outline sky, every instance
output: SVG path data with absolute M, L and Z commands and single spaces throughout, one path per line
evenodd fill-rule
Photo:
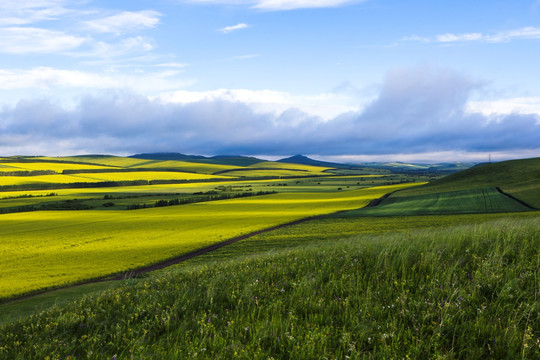
M 150 152 L 175 152 L 206 155 L 227 154 L 249 155 L 272 159 L 300 154 L 331 161 L 404 161 L 415 162 L 480 161 L 531 157 L 540 157 L 540 0 L 310 0 L 99 0 L 1 0 L 0 5 L 0 156 L 23 155 L 131 154 Z

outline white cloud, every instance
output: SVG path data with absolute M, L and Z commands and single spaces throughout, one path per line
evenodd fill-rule
M 225 34 L 235 31 L 243 29 L 250 27 L 250 25 L 243 23 L 239 23 L 239 24 L 231 26 L 228 26 L 217 30 Z
M 10 27 L 6 28 L 0 28 L 0 52 L 19 54 L 44 53 L 51 53 L 72 50 L 79 47 L 87 40 L 86 38 L 70 35 L 63 32 L 44 29 L 31 27 Z
M 448 34 L 440 35 L 436 37 L 436 41 L 441 42 L 449 42 L 468 41 L 472 41 L 481 40 L 483 37 L 483 35 L 479 33 L 470 33 L 468 34 L 459 34 L 461 35 Z
M 404 37 L 401 41 L 426 42 L 444 43 L 475 42 L 498 43 L 521 39 L 523 40 L 540 39 L 540 27 L 524 27 L 524 28 L 499 32 L 493 34 L 471 33 L 455 34 L 449 33 L 436 36 L 432 38 L 415 35 Z
M 203 4 L 226 4 L 247 5 L 257 9 L 269 11 L 292 10 L 296 9 L 317 8 L 324 8 L 335 7 L 353 4 L 365 1 L 367 0 L 189 0 L 187 2 Z
M 359 111 L 359 107 L 360 100 L 356 98 L 352 98 L 345 94 L 327 93 L 312 95 L 294 95 L 284 92 L 269 90 L 225 89 L 203 92 L 189 91 L 185 90 L 162 94 L 154 98 L 166 103 L 170 103 L 187 104 L 205 101 L 206 102 L 223 101 L 234 103 L 240 103 L 249 105 L 256 113 L 270 113 L 276 116 L 280 115 L 291 108 L 295 108 L 310 116 L 319 118 L 322 120 L 328 120 L 346 112 L 355 111 Z
M 498 151 L 446 151 L 426 152 L 410 154 L 404 153 L 396 153 L 377 155 L 352 155 L 330 156 L 320 156 L 312 155 L 311 157 L 319 160 L 342 163 L 351 163 L 355 164 L 369 162 L 397 162 L 395 161 L 410 163 L 428 163 L 430 164 L 448 162 L 486 162 L 490 159 L 495 162 L 513 159 L 538 157 L 540 148 L 535 149 Z
M 154 65 L 154 67 L 172 68 L 176 68 L 179 69 L 187 67 L 189 65 L 186 63 L 177 63 L 173 62 L 171 63 L 163 63 Z
M 63 7 L 64 0 L 2 0 L 0 3 L 0 25 L 24 25 L 46 20 L 55 20 L 60 16 L 70 12 L 71 11 Z
M 526 27 L 520 29 L 512 30 L 498 33 L 498 34 L 487 36 L 485 37 L 486 41 L 495 43 L 502 42 L 506 42 L 510 41 L 514 39 L 540 39 L 540 27 Z
M 106 88 L 113 87 L 119 85 L 112 78 L 90 73 L 79 71 L 56 69 L 48 67 L 38 67 L 28 70 L 0 70 L 0 89 L 5 90 L 27 88 L 41 88 L 64 87 Z
M 512 98 L 487 101 L 472 101 L 467 103 L 466 110 L 471 113 L 481 113 L 488 116 L 493 115 L 502 115 L 515 113 L 520 114 L 536 114 L 540 115 L 540 97 L 520 97 L 516 98 Z
M 125 38 L 115 43 L 109 43 L 101 41 L 88 42 L 92 49 L 88 51 L 81 51 L 70 53 L 70 55 L 78 57 L 96 57 L 106 59 L 116 58 L 142 52 L 144 53 L 153 50 L 154 47 L 149 38 L 141 36 L 134 37 Z
M 266 10 L 290 10 L 304 8 L 324 8 L 341 6 L 351 4 L 359 1 L 345 0 L 258 0 L 254 6 L 256 8 Z
M 422 42 L 429 42 L 430 40 L 429 38 L 423 37 L 416 35 L 410 35 L 412 36 L 408 36 L 401 39 L 401 41 Z
M 78 98 L 73 106 L 66 107 L 48 99 L 22 100 L 12 106 L 3 106 L 0 110 L 0 149 L 4 154 L 23 153 L 78 153 L 82 152 L 119 153 L 170 151 L 209 154 L 231 153 L 246 154 L 288 155 L 297 153 L 316 154 L 323 156 L 404 154 L 503 154 L 534 153 L 540 145 L 540 116 L 534 113 L 512 113 L 494 116 L 467 111 L 469 96 L 483 85 L 466 76 L 447 69 L 421 67 L 401 68 L 389 72 L 383 82 L 377 97 L 357 111 L 341 110 L 325 121 L 306 111 L 313 111 L 311 105 L 339 104 L 336 94 L 324 94 L 309 96 L 297 96 L 277 91 L 221 90 L 206 92 L 183 91 L 150 98 L 117 88 L 113 91 L 101 91 Z M 170 76 L 166 72 L 133 77 L 108 75 L 117 84 L 124 84 L 126 88 L 141 84 L 135 91 L 146 91 L 159 76 Z M 76 85 L 87 83 L 91 84 L 103 79 L 85 78 L 86 74 L 52 71 L 44 81 L 55 84 L 69 83 L 69 77 L 78 78 Z M 533 104 L 534 98 L 521 102 Z
M 143 10 L 145 11 L 133 12 L 127 11 L 100 19 L 84 22 L 88 27 L 94 31 L 102 33 L 109 33 L 120 34 L 134 30 L 146 28 L 152 28 L 159 24 L 161 14 L 155 11 L 149 10 Z
M 7 69 L 0 70 L 0 89 L 7 92 L 1 97 L 5 103 L 10 95 L 20 92 L 21 97 L 28 91 L 34 92 L 38 90 L 54 90 L 60 93 L 67 91 L 67 98 L 57 99 L 69 103 L 71 97 L 94 90 L 111 89 L 124 89 L 129 88 L 142 93 L 157 93 L 167 91 L 181 86 L 192 85 L 189 81 L 177 78 L 181 71 L 171 70 L 144 72 L 121 72 L 117 71 L 111 72 L 96 73 L 77 70 L 60 69 L 48 67 L 38 67 L 30 69 Z
M 0 52 L 14 54 L 58 54 L 79 57 L 94 57 L 104 59 L 108 59 L 132 56 L 137 53 L 147 53 L 154 49 L 153 40 L 144 36 L 123 37 L 115 41 L 105 40 L 100 34 L 110 34 L 121 35 L 127 32 L 152 28 L 159 24 L 161 14 L 153 10 L 115 12 L 110 16 L 102 15 L 111 11 L 100 9 L 92 10 L 64 8 L 66 0 L 26 0 L 22 1 L 2 0 L 0 4 Z M 50 21 L 44 26 L 30 26 L 29 24 L 45 20 Z M 90 16 L 95 19 L 87 21 L 81 20 Z M 80 5 L 85 2 L 75 1 L 71 4 Z M 96 35 L 88 35 L 89 28 Z M 80 35 L 84 30 L 86 35 Z

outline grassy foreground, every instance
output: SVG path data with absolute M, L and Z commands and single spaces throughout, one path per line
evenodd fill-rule
M 540 283 L 540 230 L 537 217 L 505 218 L 478 225 L 456 225 L 446 228 L 360 236 L 343 240 L 312 240 L 312 244 L 260 255 L 181 267 L 150 276 L 145 279 L 128 281 L 121 287 L 87 297 L 71 304 L 0 327 L 0 358 L 11 359 L 55 358 L 128 359 L 241 358 L 245 359 L 390 358 L 442 358 L 451 359 L 518 358 L 535 359 L 540 357 L 540 301 L 538 294 Z

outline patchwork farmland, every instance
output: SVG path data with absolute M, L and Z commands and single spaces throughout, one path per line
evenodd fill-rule
M 462 358 L 509 357 L 535 358 L 540 352 L 538 281 L 538 188 L 534 170 L 539 158 L 479 166 L 447 177 L 427 172 L 397 172 L 360 168 L 342 169 L 237 158 L 213 163 L 97 156 L 55 158 L 21 157 L 0 159 L 0 258 L 0 358 L 234 358 L 344 358 L 433 357 Z M 196 252 L 201 255 L 130 280 L 131 272 Z M 249 237 L 209 252 L 199 250 L 251 233 Z

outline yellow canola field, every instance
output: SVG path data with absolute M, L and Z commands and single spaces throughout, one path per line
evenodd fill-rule
M 134 186 L 110 187 L 105 187 L 65 189 L 31 190 L 10 191 L 0 192 L 0 200 L 28 195 L 33 196 L 46 196 L 52 192 L 60 196 L 72 198 L 78 198 L 91 197 L 102 196 L 106 194 L 111 195 L 115 195 L 125 193 L 142 193 L 146 194 L 151 193 L 190 193 L 200 191 L 206 191 L 213 190 L 216 186 L 225 185 L 234 185 L 240 182 L 235 182 L 223 181 L 217 182 L 199 182 L 175 184 L 142 185 Z
M 331 193 L 284 193 L 254 197 L 130 211 L 52 211 L 6 214 L 0 216 L 0 258 L 2 262 L 0 269 L 0 299 L 15 296 L 49 287 L 54 287 L 125 271 L 177 256 L 236 236 L 306 217 L 365 206 L 368 202 L 384 194 L 411 185 L 405 184 Z
M 57 160 L 73 161 L 106 166 L 111 166 L 123 168 L 171 168 L 191 172 L 196 172 L 210 174 L 220 171 L 234 169 L 243 167 L 229 165 L 211 164 L 190 162 L 169 160 L 160 160 L 142 159 L 111 156 L 98 156 L 94 157 L 90 156 L 84 156 L 82 157 L 68 157 L 56 158 Z M 44 160 L 55 159 L 53 158 L 39 158 Z
M 304 171 L 314 173 L 321 173 L 325 170 L 333 169 L 332 168 L 326 167 L 315 166 L 300 164 L 287 163 L 268 161 L 251 164 L 248 168 L 267 168 L 286 169 Z
M 111 167 L 96 165 L 74 164 L 66 163 L 44 162 L 27 162 L 17 163 L 8 162 L 4 163 L 0 163 L 0 171 L 26 171 L 47 170 L 51 170 L 60 173 L 65 170 L 71 170 L 104 169 L 111 169 Z
M 71 157 L 41 157 L 38 159 L 47 160 L 57 160 L 71 161 L 92 164 L 117 167 L 128 167 L 150 163 L 156 160 L 150 160 L 130 158 L 114 156 L 73 156 Z
M 271 176 L 276 177 L 276 176 L 285 177 L 294 177 L 309 176 L 324 175 L 328 175 L 327 173 L 319 172 L 309 172 L 296 170 L 278 169 L 259 169 L 256 168 L 252 169 L 248 169 L 228 172 L 223 175 L 242 177 L 267 177 Z
M 91 181 L 90 179 L 86 180 L 82 179 L 79 177 L 72 175 L 54 174 L 56 175 L 49 175 L 27 176 L 0 176 L 0 186 L 11 185 L 33 184 L 46 183 L 63 184 L 79 182 L 97 182 L 98 180 Z
M 8 191 L 0 192 L 0 200 L 26 195 L 33 196 L 45 196 L 51 193 L 70 198 L 82 198 L 100 196 L 107 194 L 116 196 L 117 194 L 128 193 L 142 193 L 146 194 L 153 193 L 161 194 L 166 193 L 189 193 L 214 190 L 219 186 L 244 186 L 247 184 L 257 185 L 258 184 L 267 184 L 278 183 L 282 180 L 277 179 L 265 180 L 255 180 L 245 181 L 233 179 L 230 181 L 209 181 L 174 184 L 164 184 L 146 185 L 111 187 L 106 187 L 66 189 L 28 190 Z M 219 178 L 219 176 L 211 176 L 211 178 Z M 266 188 L 260 188 L 263 190 L 273 190 Z
M 234 169 L 242 169 L 243 167 L 238 166 L 215 164 L 197 163 L 193 162 L 175 161 L 169 160 L 171 161 L 162 161 L 146 164 L 134 166 L 136 168 L 170 168 L 181 169 L 185 171 L 190 171 L 194 172 L 211 174 L 216 172 L 229 170 Z
M 80 182 L 84 182 L 88 179 L 90 181 L 123 181 L 146 180 L 150 181 L 153 180 L 196 180 L 205 179 L 230 178 L 225 176 L 179 172 L 164 172 L 144 171 L 138 172 L 121 172 L 99 173 L 75 174 L 72 176 L 78 177 Z
M 161 180 L 200 180 L 222 178 L 230 178 L 225 176 L 177 172 L 159 172 L 144 171 L 140 172 L 122 172 L 100 173 L 92 173 L 65 175 L 61 174 L 49 175 L 27 176 L 0 176 L 0 186 L 9 185 L 33 184 L 46 183 L 62 184 L 75 183 L 90 183 L 110 181 Z

